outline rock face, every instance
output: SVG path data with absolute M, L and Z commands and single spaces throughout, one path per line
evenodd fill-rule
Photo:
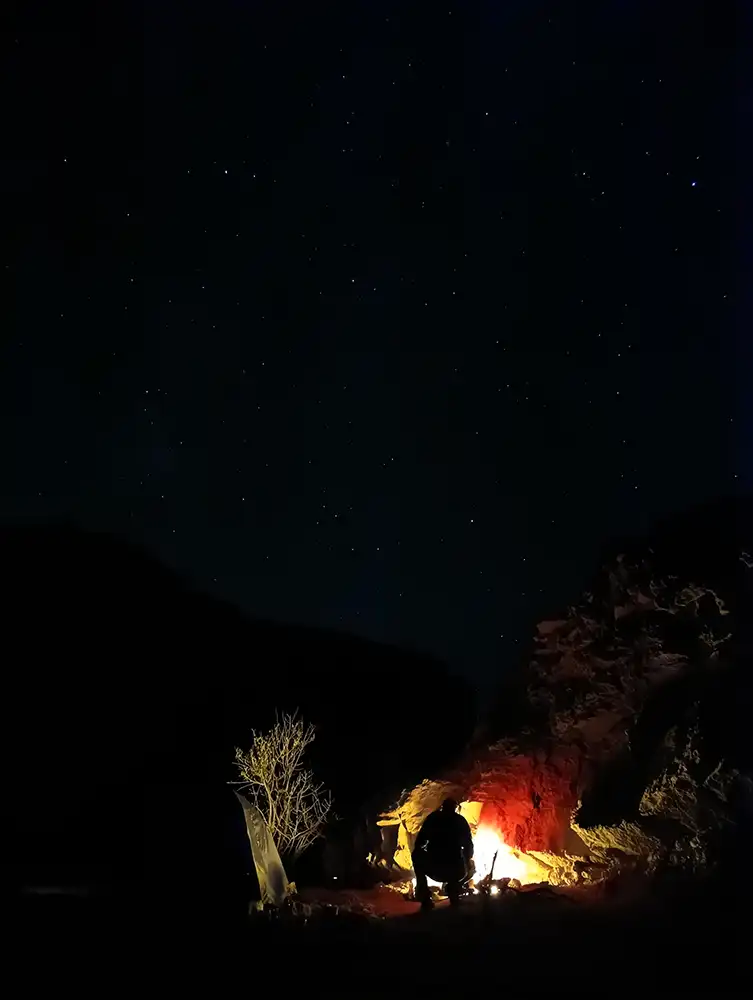
M 606 869 L 631 858 L 650 871 L 676 866 L 696 870 L 715 863 L 753 813 L 749 775 L 753 772 L 746 720 L 750 705 L 750 655 L 751 559 L 726 520 L 705 513 L 666 541 L 625 549 L 606 561 L 589 591 L 563 615 L 537 625 L 532 658 L 515 691 L 508 683 L 506 704 L 496 706 L 504 739 L 478 741 L 454 770 L 407 793 L 391 816 L 412 832 L 446 794 L 484 803 L 481 822 L 493 825 L 508 845 L 523 851 L 590 859 Z M 724 537 L 716 547 L 708 541 L 712 528 L 722 523 Z M 700 538 L 705 548 L 694 571 L 692 553 Z M 749 531 L 753 518 L 739 525 Z
M 568 848 L 566 833 L 571 812 L 577 801 L 580 761 L 576 755 L 563 748 L 555 748 L 528 753 L 509 740 L 492 746 L 486 758 L 479 761 L 469 774 L 468 797 L 483 803 L 482 822 L 494 826 L 508 845 L 524 851 L 562 852 Z
M 440 781 L 426 781 L 403 795 L 397 807 L 383 814 L 380 820 L 382 824 L 398 824 L 407 836 L 398 835 L 397 863 L 402 867 L 409 867 L 409 849 L 424 820 L 447 797 L 482 803 L 479 824 L 493 826 L 507 845 L 523 851 L 557 852 L 566 850 L 573 842 L 568 843 L 569 817 L 577 801 L 577 758 L 564 752 L 550 756 L 525 754 L 512 740 L 489 747 L 484 753 L 476 752 Z
M 712 670 L 719 665 L 721 648 L 730 635 L 725 604 L 711 589 L 670 579 L 656 579 L 647 563 L 630 563 L 621 555 L 600 580 L 601 594 L 587 593 L 563 620 L 539 624 L 527 693 L 531 704 L 544 712 L 547 722 L 547 738 L 556 744 L 573 747 L 584 753 L 592 765 L 611 757 L 627 744 L 628 732 L 653 690 L 682 676 L 692 668 Z
M 673 727 L 664 738 L 659 757 L 659 766 L 643 792 L 639 805 L 640 816 L 677 825 L 668 847 L 668 860 L 671 865 L 697 871 L 717 862 L 729 840 L 750 810 L 751 792 L 751 778 L 721 758 L 715 761 L 705 753 L 697 704 L 692 711 L 690 724 L 684 733 L 679 726 Z

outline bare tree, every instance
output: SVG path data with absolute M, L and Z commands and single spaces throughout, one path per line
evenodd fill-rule
M 300 856 L 322 833 L 332 808 L 332 797 L 304 765 L 305 752 L 315 738 L 315 727 L 308 725 L 295 712 L 278 717 L 274 727 L 267 732 L 252 731 L 251 749 L 246 752 L 236 747 L 235 762 L 243 779 L 239 784 L 262 813 L 282 855 L 294 859 Z

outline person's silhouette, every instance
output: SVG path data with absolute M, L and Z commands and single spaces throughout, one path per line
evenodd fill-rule
M 466 876 L 473 856 L 473 844 L 469 823 L 457 812 L 458 804 L 454 799 L 446 799 L 439 809 L 430 814 L 424 822 L 417 836 L 412 855 L 416 884 L 415 898 L 426 910 L 433 906 L 426 878 L 445 883 L 451 906 L 458 904 L 461 883 Z

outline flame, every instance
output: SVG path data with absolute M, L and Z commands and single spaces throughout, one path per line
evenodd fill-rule
M 509 877 L 523 880 L 527 873 L 525 862 L 516 856 L 512 849 L 502 841 L 499 835 L 493 828 L 486 826 L 480 826 L 476 832 L 474 839 L 475 882 L 490 874 L 494 863 L 493 877 L 497 879 Z
M 476 870 L 473 881 L 478 882 L 489 874 L 494 863 L 493 879 L 516 878 L 523 884 L 543 881 L 541 868 L 534 859 L 530 859 L 524 854 L 515 850 L 505 843 L 493 827 L 482 825 L 477 828 L 474 837 L 474 858 Z

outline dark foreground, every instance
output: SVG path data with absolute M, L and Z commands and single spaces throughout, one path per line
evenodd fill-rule
M 377 921 L 348 917 L 275 923 L 232 915 L 215 900 L 184 897 L 173 901 L 144 893 L 92 899 L 49 896 L 16 902 L 7 916 L 9 954 L 25 971 L 25 990 L 33 990 L 35 980 L 44 978 L 110 993 L 115 987 L 169 985 L 170 989 L 211 989 L 214 994 L 231 996 L 230 989 L 289 996 L 316 989 L 317 995 L 410 996 L 428 988 L 443 994 L 482 987 L 507 996 L 625 994 L 638 990 L 647 995 L 744 996 L 751 986 L 750 909 L 742 893 L 717 887 L 701 891 L 677 891 L 663 898 L 581 902 L 546 896 L 484 902 L 477 897 L 455 912 L 440 908 L 431 913 Z

